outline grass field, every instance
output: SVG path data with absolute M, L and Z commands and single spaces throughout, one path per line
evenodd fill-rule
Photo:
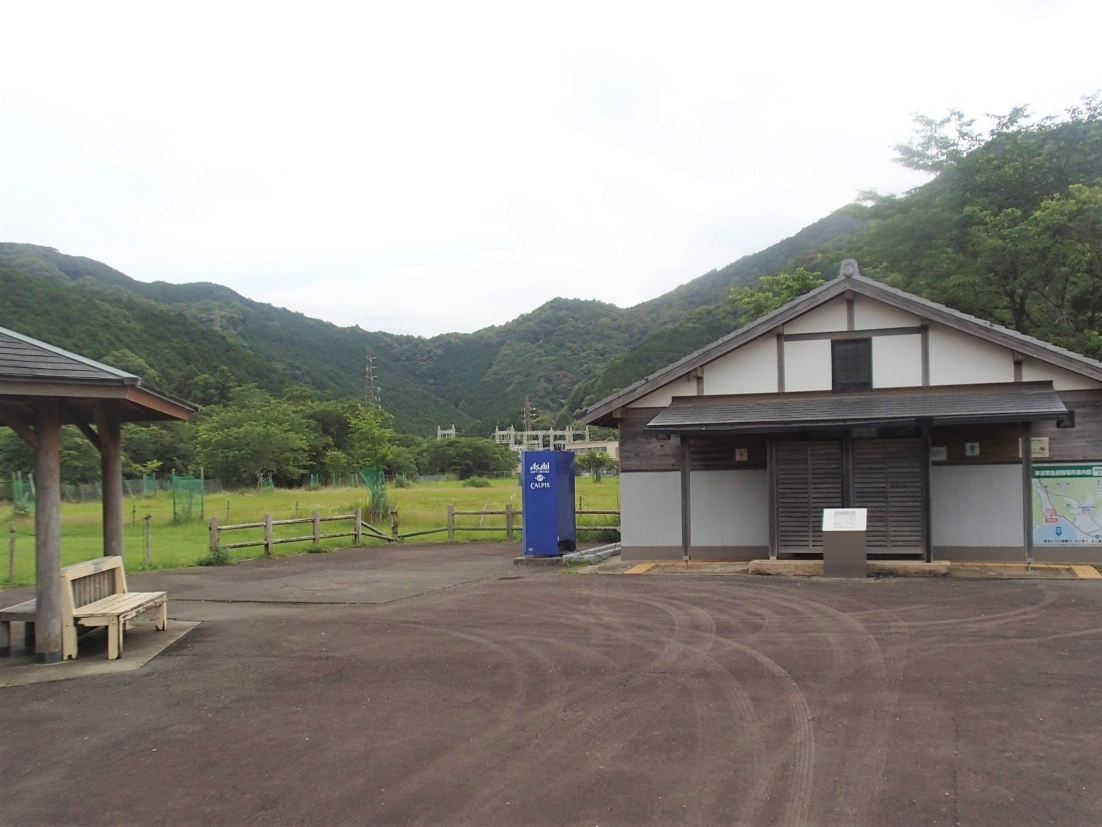
M 192 566 L 208 551 L 208 527 L 197 515 L 193 522 L 174 523 L 172 493 L 164 492 L 148 497 L 127 497 L 124 502 L 124 560 L 128 572 Z M 285 489 L 208 494 L 205 501 L 205 518 L 216 517 L 222 525 L 260 521 L 269 512 L 275 520 L 310 516 L 315 509 L 325 516 L 351 513 L 354 506 L 366 507 L 366 488 L 324 488 L 316 490 Z M 494 480 L 489 488 L 464 487 L 460 482 L 425 482 L 403 489 L 389 488 L 390 503 L 399 507 L 401 533 L 445 526 L 447 505 L 455 505 L 457 510 L 501 510 L 509 502 L 519 511 L 522 492 L 516 480 Z M 12 518 L 11 503 L 0 503 L 3 518 L 0 551 L 0 587 L 34 583 L 34 514 Z M 101 509 L 99 502 L 73 503 L 62 503 L 62 565 L 102 556 Z M 577 492 L 585 509 L 619 509 L 619 479 L 611 476 L 596 484 L 587 478 L 577 478 Z M 457 541 L 504 541 L 504 533 L 462 531 L 461 526 L 504 526 L 504 516 L 457 517 Z M 222 533 L 222 544 L 263 538 L 261 528 Z M 312 527 L 307 524 L 274 527 L 275 538 L 308 535 Z M 278 544 L 274 550 L 277 556 L 302 553 L 313 548 L 312 542 Z M 9 577 L 8 556 L 9 523 L 16 528 L 14 577 Z M 617 525 L 616 516 L 580 516 L 579 525 Z M 144 516 L 151 515 L 151 564 L 144 561 Z M 263 547 L 231 550 L 234 560 L 262 556 Z M 322 523 L 322 532 L 352 531 L 350 521 Z M 351 546 L 350 538 L 321 541 L 322 550 Z M 409 542 L 446 542 L 446 533 L 414 538 Z M 365 546 L 384 546 L 384 541 L 368 540 L 365 532 Z M 602 535 L 589 531 L 582 539 L 602 539 Z M 375 526 L 389 534 L 389 522 Z M 519 520 L 516 544 L 519 550 Z

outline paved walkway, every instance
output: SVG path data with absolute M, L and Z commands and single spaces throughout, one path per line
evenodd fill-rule
M 850 582 L 759 578 L 583 576 L 511 565 L 512 547 L 489 545 L 351 551 L 132 578 L 136 588 L 167 588 L 172 616 L 203 623 L 137 672 L 0 690 L 0 823 L 15 824 L 841 824 L 1102 824 L 1102 692 L 1102 583 L 1092 580 L 1001 581 L 897 580 Z

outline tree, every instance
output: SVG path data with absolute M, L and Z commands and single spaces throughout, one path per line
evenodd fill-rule
M 476 475 L 492 475 L 513 473 L 517 465 L 517 455 L 509 447 L 484 438 L 457 438 L 437 441 L 429 444 L 426 453 L 426 465 L 429 473 L 456 473 L 461 480 Z
M 578 470 L 590 473 L 594 482 L 600 482 L 603 475 L 618 467 L 618 461 L 603 451 L 590 450 L 579 455 L 576 460 L 575 466 Z
M 348 418 L 348 432 L 346 452 L 355 469 L 365 469 L 383 466 L 390 458 L 393 449 L 391 441 L 394 434 L 390 426 L 393 422 L 393 417 L 382 409 L 360 405 Z
M 736 287 L 731 290 L 730 299 L 741 312 L 743 321 L 747 322 L 765 315 L 823 284 L 823 279 L 819 274 L 809 272 L 800 266 L 789 272 L 783 272 L 759 278 L 759 286 L 755 288 Z
M 207 412 L 197 431 L 197 459 L 204 466 L 225 479 L 243 479 L 254 476 L 258 488 L 267 474 L 277 474 L 285 478 L 294 478 L 303 475 L 311 433 L 310 422 L 290 404 L 254 387 L 238 388 L 231 394 L 230 405 L 216 407 Z

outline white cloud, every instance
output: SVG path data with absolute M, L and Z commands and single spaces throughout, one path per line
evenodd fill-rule
M 920 9 L 881 3 L 733 4 L 511 4 L 111 5 L 10 4 L 0 11 L 0 26 L 11 33 L 0 56 L 0 236 L 96 257 L 140 279 L 219 281 L 252 296 L 340 323 L 426 334 L 499 324 L 558 294 L 633 304 L 777 241 L 871 188 L 898 192 L 923 180 L 891 162 L 891 145 L 908 137 L 911 112 L 1000 112 L 1024 101 L 1052 114 L 1102 85 L 1102 69 L 1089 49 L 1061 49 L 1067 32 L 1098 29 L 1102 9 L 1089 2 L 1011 2 L 927 3 Z M 1059 49 L 1060 60 L 1021 59 Z

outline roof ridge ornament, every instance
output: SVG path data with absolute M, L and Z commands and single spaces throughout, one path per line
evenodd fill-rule
M 846 259 L 841 262 L 839 275 L 843 278 L 848 278 L 861 275 L 858 263 L 855 259 Z

